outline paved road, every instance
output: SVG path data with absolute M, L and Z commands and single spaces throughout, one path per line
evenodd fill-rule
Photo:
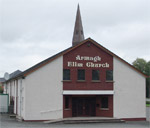
M 10 118 L 9 117 L 5 115 L 1 115 L 0 124 L 0 128 L 150 128 L 149 122 L 142 121 L 138 122 L 134 122 L 118 123 L 98 123 L 82 124 L 65 124 L 61 123 L 53 124 L 45 124 L 41 122 L 40 123 L 38 122 L 18 122 L 14 119 Z
M 147 98 L 146 101 L 150 101 L 150 98 Z
M 10 117 L 7 115 L 0 115 L 0 128 L 150 128 L 150 107 L 147 107 L 147 120 L 146 122 L 144 121 L 131 122 L 121 123 L 99 123 L 83 124 L 65 124 L 61 123 L 53 124 L 45 124 L 41 122 L 40 123 L 38 122 L 19 122 L 12 118 L 8 118 Z
M 150 121 L 150 107 L 147 107 L 146 110 L 146 115 L 147 121 Z

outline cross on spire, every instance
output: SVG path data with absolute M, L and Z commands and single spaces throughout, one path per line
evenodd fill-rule
M 72 46 L 74 46 L 78 44 L 82 41 L 84 40 L 84 36 L 82 22 L 80 12 L 80 8 L 78 3 L 77 13 L 76 14 L 76 19 L 74 29 L 73 37 L 72 42 Z

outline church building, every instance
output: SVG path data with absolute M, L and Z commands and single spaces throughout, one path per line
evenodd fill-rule
M 72 43 L 72 46 L 65 50 L 41 62 L 19 74 L 11 79 L 7 80 L 4 85 L 4 92 L 9 94 L 10 99 L 12 99 L 14 104 L 13 111 L 17 116 L 19 118 L 25 121 L 39 121 L 59 119 L 71 117 L 109 117 L 122 119 L 127 120 L 146 120 L 146 89 L 145 79 L 147 76 L 140 72 L 127 62 L 97 42 L 90 38 L 84 39 L 84 33 L 81 18 L 79 6 L 78 5 Z

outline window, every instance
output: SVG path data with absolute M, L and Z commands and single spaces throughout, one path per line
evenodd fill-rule
M 111 81 L 113 80 L 113 71 L 111 70 L 107 70 L 106 73 L 106 80 Z
M 99 80 L 99 70 L 92 70 L 92 80 Z
M 85 80 L 85 70 L 83 69 L 79 69 L 78 72 L 78 77 L 77 75 L 78 80 Z
M 69 97 L 65 97 L 65 109 L 68 109 L 69 107 Z
M 101 100 L 101 108 L 108 108 L 108 97 L 102 97 Z
M 63 72 L 63 80 L 70 80 L 70 69 L 64 69 Z

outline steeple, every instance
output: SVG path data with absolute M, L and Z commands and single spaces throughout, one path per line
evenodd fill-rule
M 79 3 L 78 6 L 77 11 L 75 24 L 74 29 L 73 37 L 72 42 L 72 46 L 74 46 L 80 43 L 80 42 L 84 40 L 84 36 L 82 24 L 80 12 Z

